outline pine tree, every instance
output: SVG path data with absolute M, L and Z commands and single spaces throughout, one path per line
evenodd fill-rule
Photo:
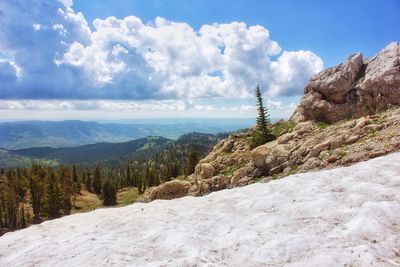
M 72 205 L 70 196 L 68 194 L 64 193 L 62 200 L 63 205 L 62 206 L 64 215 L 69 215 L 72 209 Z
M 108 179 L 103 185 L 102 189 L 103 193 L 103 205 L 106 206 L 111 206 L 116 205 L 116 189 L 114 184 Z
M 187 158 L 187 160 L 185 168 L 185 176 L 187 176 L 193 173 L 194 173 L 195 167 L 198 162 L 199 161 L 197 152 L 195 148 L 192 148 Z
M 100 195 L 101 193 L 102 188 L 101 179 L 101 170 L 100 166 L 97 165 L 95 168 L 93 178 L 93 189 L 94 193 Z
M 271 132 L 270 128 L 271 124 L 270 122 L 269 113 L 267 107 L 264 107 L 263 100 L 261 92 L 259 85 L 258 84 L 256 88 L 257 108 L 258 113 L 257 122 L 257 128 L 252 137 L 252 147 L 256 147 L 263 144 L 271 141 L 275 138 Z
M 39 182 L 37 176 L 34 174 L 32 174 L 32 176 L 30 179 L 30 185 L 31 201 L 33 210 L 34 218 L 33 217 L 34 222 L 40 222 L 40 213 L 41 209 L 40 196 Z
M 86 174 L 85 183 L 85 187 L 87 191 L 92 192 L 93 192 L 92 187 L 92 183 L 90 173 L 88 173 Z
M 81 186 L 78 176 L 77 171 L 76 165 L 73 165 L 72 171 L 72 175 L 73 189 L 74 195 L 80 194 Z
M 258 115 L 257 122 L 257 128 L 260 133 L 264 136 L 266 136 L 270 135 L 269 126 L 270 126 L 270 122 L 269 115 L 267 107 L 264 107 L 263 103 L 263 99 L 261 93 L 259 85 L 258 84 L 256 88 L 257 106 Z
M 139 179 L 138 184 L 138 190 L 139 194 L 143 194 L 146 188 L 146 186 L 142 179 Z
M 129 186 L 133 186 L 132 176 L 131 175 L 131 171 L 129 166 L 128 164 L 126 171 L 126 185 Z
M 20 211 L 20 228 L 22 229 L 27 227 L 27 223 L 26 219 L 24 206 L 21 206 Z
M 61 207 L 63 203 L 62 202 L 61 188 L 58 177 L 53 174 L 55 173 L 51 172 L 49 181 L 48 190 L 48 196 L 47 201 L 48 199 L 47 208 L 47 212 L 49 219 L 52 219 L 60 217 L 60 213 Z

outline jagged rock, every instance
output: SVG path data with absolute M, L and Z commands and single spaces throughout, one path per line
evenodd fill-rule
M 302 171 L 308 171 L 313 170 L 321 166 L 321 160 L 317 159 L 319 158 L 312 157 L 303 164 L 301 168 Z
M 230 187 L 235 187 L 240 185 L 244 185 L 248 183 L 249 178 L 254 178 L 247 175 L 251 175 L 255 168 L 250 166 L 246 166 L 237 170 L 230 180 Z
M 400 45 L 395 42 L 389 45 L 372 58 L 364 61 L 360 52 L 348 58 L 346 62 L 334 67 L 323 71 L 313 77 L 305 89 L 305 94 L 291 119 L 295 121 L 318 120 L 332 123 L 344 119 L 359 117 L 370 113 L 390 107 L 392 105 L 400 105 Z
M 371 120 L 369 118 L 363 117 L 364 118 L 359 118 L 361 119 L 357 120 L 357 122 L 355 126 L 355 128 L 357 128 L 358 129 L 363 127 L 371 123 Z
M 224 142 L 221 149 L 222 149 L 222 151 L 227 153 L 231 152 L 234 145 L 234 141 L 232 140 L 226 140 L 228 141 Z
M 342 133 L 328 140 L 330 143 L 330 149 L 335 149 L 342 146 L 344 144 L 345 144 L 347 136 L 347 133 Z
M 335 103 L 342 103 L 345 99 L 346 94 L 351 90 L 358 75 L 363 65 L 363 57 L 361 53 L 357 53 L 357 54 L 350 56 L 345 63 L 340 64 L 336 67 L 330 68 L 314 76 L 309 84 L 305 89 L 305 94 L 314 91 L 321 93 L 325 97 L 327 101 L 331 101 Z
M 328 140 L 324 142 L 316 145 L 310 152 L 309 155 L 311 157 L 318 157 L 321 152 L 325 150 L 329 149 L 331 144 L 329 140 Z
M 288 147 L 284 144 L 278 144 L 277 141 L 273 141 L 258 147 L 252 150 L 251 157 L 252 161 L 257 168 L 270 170 L 287 161 L 290 154 Z
M 197 180 L 194 184 L 192 184 L 188 192 L 188 195 L 193 196 L 199 196 L 207 194 L 211 192 L 217 191 L 228 188 L 228 187 L 230 183 L 230 179 L 224 175 L 218 175 L 208 179 L 201 179 Z
M 200 163 L 202 164 L 198 164 L 195 168 L 195 175 L 199 176 L 201 179 L 205 180 L 211 178 L 213 175 L 215 170 L 213 166 L 209 163 Z
M 187 195 L 189 191 L 189 189 L 191 185 L 189 182 L 185 181 L 176 180 L 172 180 L 172 181 L 167 182 L 160 185 L 156 187 L 147 188 L 142 198 L 143 202 L 148 202 L 152 201 L 156 199 L 162 199 L 169 200 L 171 199 L 183 197 Z

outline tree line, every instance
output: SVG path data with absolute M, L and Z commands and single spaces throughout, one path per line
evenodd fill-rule
M 194 148 L 188 151 L 183 164 L 177 160 L 172 160 L 173 152 L 163 156 L 157 155 L 142 161 L 131 161 L 122 163 L 114 168 L 109 166 L 99 164 L 92 166 L 66 166 L 52 167 L 35 163 L 30 168 L 1 169 L 0 174 L 0 235 L 5 232 L 24 228 L 31 224 L 39 223 L 45 220 L 53 219 L 70 214 L 75 205 L 76 200 L 83 190 L 96 194 L 103 202 L 103 206 L 112 206 L 117 204 L 117 191 L 122 188 L 131 187 L 137 187 L 139 194 L 143 194 L 146 188 L 158 185 L 181 175 L 188 175 L 192 173 L 199 159 L 198 153 Z

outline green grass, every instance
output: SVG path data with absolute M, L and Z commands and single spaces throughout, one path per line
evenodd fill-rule
M 135 202 L 138 198 L 140 196 L 136 187 L 129 187 L 121 189 L 117 193 L 117 200 L 118 206 L 123 206 L 131 204 Z
M 233 165 L 235 166 L 230 166 L 221 172 L 221 174 L 222 174 L 229 177 L 232 176 L 233 176 L 233 174 L 241 167 L 239 166 Z
M 369 134 L 370 139 L 371 138 L 376 137 L 377 131 L 376 129 L 371 129 L 370 133 Z
M 324 122 L 320 122 L 322 121 L 316 123 L 317 125 L 320 129 L 324 129 L 330 126 L 331 126 L 331 124 Z
M 71 213 L 78 213 L 91 211 L 100 208 L 104 208 L 103 203 L 99 196 L 93 193 L 91 193 L 85 190 L 81 190 L 81 195 L 77 196 L 74 207 Z M 134 203 L 138 198 L 140 196 L 136 187 L 129 187 L 118 190 L 117 195 L 117 206 L 113 207 L 119 207 L 128 205 Z
M 91 211 L 96 209 L 99 208 L 103 207 L 102 201 L 99 198 L 96 194 L 92 193 L 89 192 L 85 190 L 81 190 L 81 195 L 77 196 L 74 207 L 71 213 L 78 213 Z
M 276 137 L 278 137 L 283 134 L 292 132 L 296 125 L 296 123 L 292 121 L 285 121 L 281 120 L 272 125 L 272 129 L 271 130 L 272 134 Z

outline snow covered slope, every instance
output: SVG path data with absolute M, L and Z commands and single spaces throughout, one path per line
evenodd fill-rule
M 0 237 L 0 266 L 113 266 L 295 266 L 400 266 L 400 152 L 344 168 L 290 176 L 280 180 L 217 192 L 201 198 L 187 197 L 169 201 L 155 201 L 149 204 L 138 204 L 116 209 L 103 209 L 84 214 L 78 214 L 47 222 Z

